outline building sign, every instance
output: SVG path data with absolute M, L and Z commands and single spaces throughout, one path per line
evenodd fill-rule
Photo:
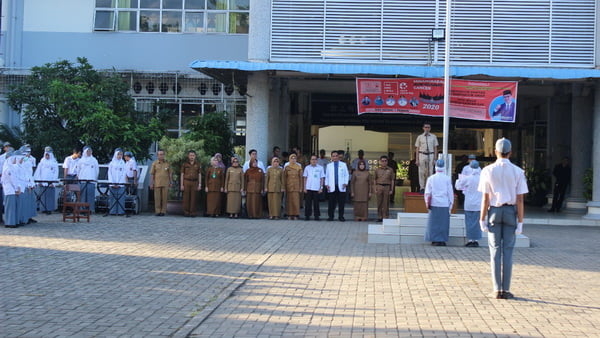
M 443 117 L 444 103 L 444 79 L 435 78 L 378 79 L 356 78 L 358 114 L 370 113 L 389 114 L 411 114 L 438 117 Z M 515 122 L 516 116 L 517 82 L 483 81 L 452 79 L 451 83 L 449 117 L 486 121 Z

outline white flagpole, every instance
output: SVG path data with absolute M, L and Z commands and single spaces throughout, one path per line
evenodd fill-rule
M 450 92 L 450 42 L 451 36 L 450 32 L 451 8 L 451 0 L 446 0 L 446 9 L 445 42 L 444 71 L 444 99 L 443 122 L 443 158 L 447 164 L 446 167 L 446 174 L 450 173 L 449 165 L 450 167 L 450 162 L 448 158 L 449 123 L 449 114 Z

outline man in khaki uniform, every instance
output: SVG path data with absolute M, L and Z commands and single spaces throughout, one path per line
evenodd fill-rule
M 183 165 L 181 169 L 181 181 L 180 188 L 183 193 L 183 211 L 185 217 L 196 217 L 196 212 L 197 204 L 196 200 L 197 196 L 197 192 L 201 190 L 202 186 L 202 179 L 201 166 L 196 160 L 196 152 L 192 150 L 188 152 L 188 160 Z
M 382 222 L 383 218 L 389 218 L 389 209 L 390 197 L 395 187 L 395 173 L 393 169 L 388 166 L 388 157 L 384 155 L 380 157 L 379 161 L 380 165 L 375 171 L 374 177 L 377 200 L 378 222 Z
M 150 172 L 150 189 L 154 190 L 155 214 L 157 216 L 164 216 L 166 212 L 167 207 L 168 191 L 172 184 L 172 171 L 169 163 L 165 161 L 165 153 L 162 149 L 157 152 L 157 160 L 152 164 Z
M 421 192 L 423 192 L 425 188 L 427 178 L 434 173 L 434 164 L 439 144 L 436 136 L 430 133 L 431 127 L 429 123 L 424 123 L 423 128 L 424 133 L 418 136 L 415 143 L 416 163 L 419 168 L 419 181 Z

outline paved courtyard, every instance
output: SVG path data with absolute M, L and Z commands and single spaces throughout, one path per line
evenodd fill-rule
M 532 248 L 516 249 L 512 290 L 515 300 L 492 300 L 487 248 L 437 247 L 426 245 L 367 244 L 367 223 L 354 222 L 241 220 L 140 215 L 129 218 L 92 216 L 92 223 L 62 223 L 57 214 L 38 217 L 39 223 L 15 229 L 0 228 L 0 336 L 48 337 L 61 336 L 91 337 L 120 336 L 262 337 L 279 336 L 519 336 L 527 337 L 597 336 L 600 329 L 600 227 L 525 225 L 524 233 L 531 238 Z

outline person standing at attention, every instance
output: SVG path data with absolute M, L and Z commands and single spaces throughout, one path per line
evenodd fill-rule
M 436 161 L 436 174 L 432 175 L 427 181 L 424 197 L 426 206 L 429 210 L 427 228 L 425 235 L 425 241 L 431 241 L 433 246 L 446 246 L 449 236 L 450 215 L 454 201 L 454 192 L 452 185 L 451 178 L 445 174 L 445 161 L 441 159 Z
M 521 233 L 523 229 L 524 205 L 524 194 L 528 193 L 528 188 L 523 170 L 510 162 L 511 148 L 511 143 L 508 139 L 500 138 L 495 145 L 496 162 L 487 166 L 482 170 L 478 190 L 483 193 L 480 220 L 481 231 L 488 232 L 488 240 L 491 262 L 491 272 L 495 299 L 510 299 L 514 297 L 510 290 L 512 270 L 512 257 L 517 234 Z
M 338 208 L 338 221 L 345 222 L 344 213 L 346 189 L 350 179 L 348 168 L 345 163 L 340 161 L 339 155 L 338 151 L 331 151 L 331 160 L 332 162 L 327 165 L 326 172 L 325 184 L 327 188 L 329 201 L 328 206 L 328 221 L 333 221 L 336 204 Z
M 196 152 L 191 149 L 188 153 L 188 159 L 182 166 L 180 175 L 181 179 L 180 188 L 183 193 L 183 211 L 185 217 L 196 217 L 197 204 L 196 200 L 198 193 L 202 187 L 202 177 L 201 166 L 196 159 Z
M 304 179 L 305 209 L 305 220 L 309 221 L 314 209 L 314 218 L 317 222 L 320 218 L 319 195 L 323 193 L 324 179 L 325 176 L 323 167 L 317 164 L 317 155 L 312 155 L 310 159 L 310 164 L 304 170 L 303 175 Z
M 423 134 L 418 136 L 415 143 L 416 151 L 416 163 L 419 168 L 419 181 L 421 192 L 424 191 L 427 179 L 433 174 L 435 156 L 437 153 L 437 148 L 439 145 L 436 135 L 430 133 L 431 127 L 430 123 L 423 123 Z
M 168 191 L 172 184 L 172 173 L 170 165 L 165 159 L 165 150 L 158 150 L 157 155 L 157 160 L 152 165 L 150 172 L 150 189 L 154 191 L 155 213 L 156 216 L 164 216 L 167 210 Z
M 455 184 L 456 189 L 462 191 L 464 195 L 464 216 L 466 235 L 468 242 L 465 246 L 468 247 L 478 247 L 479 245 L 478 240 L 480 240 L 482 236 L 481 230 L 478 223 L 480 216 L 482 194 L 477 190 L 479 185 L 480 177 L 480 170 L 478 161 L 473 160 L 468 165 L 471 170 L 467 171 L 467 174 L 459 174 L 459 177 Z
M 377 197 L 377 204 L 378 222 L 382 222 L 384 218 L 389 218 L 389 211 L 390 197 L 395 187 L 395 171 L 388 166 L 388 157 L 384 155 L 380 157 L 379 161 L 380 165 L 375 171 L 374 178 L 376 195 Z
M 569 157 L 564 157 L 561 162 L 554 167 L 553 172 L 553 176 L 555 177 L 555 181 L 553 193 L 553 200 L 551 209 L 548 210 L 548 212 L 560 212 L 560 210 L 564 201 L 567 188 L 570 183 L 571 179 L 571 168 L 569 164 Z

